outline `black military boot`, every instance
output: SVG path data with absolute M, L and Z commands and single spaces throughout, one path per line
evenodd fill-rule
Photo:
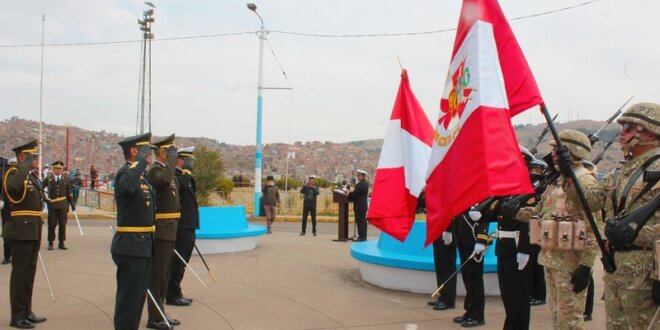
M 48 243 L 48 250 L 53 250 L 53 243 L 54 242 L 50 241 Z
M 69 249 L 65 246 L 64 242 L 60 242 L 58 246 L 58 249 L 63 250 L 67 250 Z

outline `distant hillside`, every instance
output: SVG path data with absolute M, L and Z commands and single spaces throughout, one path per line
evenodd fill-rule
M 269 144 L 264 147 L 263 169 L 264 174 L 285 175 L 287 166 L 289 175 L 300 180 L 312 174 L 334 181 L 352 177 L 356 169 L 363 169 L 373 174 L 377 165 L 383 141 L 381 138 L 340 143 L 312 141 L 308 142 L 296 142 L 292 145 L 282 144 Z M 102 175 L 114 172 L 124 162 L 117 142 L 124 137 L 112 132 L 87 130 L 76 127 L 69 127 L 69 168 L 79 168 L 83 174 L 88 173 L 90 165 L 94 164 Z M 241 175 L 252 178 L 254 168 L 254 146 L 231 145 L 202 137 L 177 137 L 177 144 L 181 146 L 203 145 L 218 151 L 224 162 L 227 175 Z M 38 137 L 38 122 L 13 117 L 0 122 L 0 156 L 13 157 L 11 149 L 29 137 Z M 44 124 L 44 163 L 49 163 L 59 159 L 65 161 L 66 126 Z M 532 146 L 545 125 L 516 125 L 515 130 L 520 144 L 527 147 Z M 612 145 L 599 165 L 599 171 L 604 172 L 611 170 L 621 157 L 618 141 Z M 588 133 L 596 131 L 604 122 L 582 120 L 558 124 L 558 129 L 572 128 Z M 618 134 L 618 126 L 613 124 L 603 131 L 601 140 L 606 141 Z M 549 133 L 539 147 L 539 156 L 550 151 L 548 143 L 551 137 Z M 601 151 L 604 143 L 598 143 L 594 148 L 593 157 Z

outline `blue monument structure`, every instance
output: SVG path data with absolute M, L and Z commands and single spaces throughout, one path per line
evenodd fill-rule
M 252 250 L 257 246 L 259 236 L 266 234 L 266 227 L 257 225 L 248 224 L 245 208 L 242 204 L 238 206 L 230 206 L 200 207 L 200 229 L 196 230 L 197 239 L 196 243 L 201 252 L 205 254 L 226 253 Z
M 426 222 L 416 220 L 405 242 L 401 242 L 385 233 L 381 233 L 379 239 L 356 243 L 351 246 L 351 256 L 359 262 L 362 279 L 367 282 L 383 288 L 416 293 L 432 293 L 437 287 L 432 246 L 424 247 L 426 236 Z M 484 283 L 486 295 L 499 295 L 499 287 L 497 277 L 497 263 L 493 246 L 486 251 L 484 258 Z M 466 293 L 459 273 L 457 283 L 457 293 L 462 296 Z M 490 223 L 489 232 L 496 230 L 496 223 Z M 457 256 L 457 267 L 461 264 Z

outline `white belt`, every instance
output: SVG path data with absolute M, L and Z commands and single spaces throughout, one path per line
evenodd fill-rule
M 518 245 L 520 231 L 508 231 L 498 230 L 497 233 L 498 240 L 500 238 L 512 238 L 515 240 L 516 248 Z

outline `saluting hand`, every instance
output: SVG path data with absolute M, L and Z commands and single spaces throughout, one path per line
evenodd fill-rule
M 34 155 L 33 154 L 29 154 L 25 157 L 24 161 L 19 164 L 19 166 L 22 170 L 29 171 L 32 169 L 32 164 L 34 159 Z
M 142 161 L 146 162 L 148 154 L 149 153 L 151 149 L 150 145 L 146 144 L 148 145 L 144 145 L 140 146 L 138 153 L 136 157 L 137 161 L 142 162 Z
M 178 154 L 178 152 L 176 146 L 172 145 L 173 146 L 169 146 L 167 149 L 166 155 L 168 159 L 177 158 Z

